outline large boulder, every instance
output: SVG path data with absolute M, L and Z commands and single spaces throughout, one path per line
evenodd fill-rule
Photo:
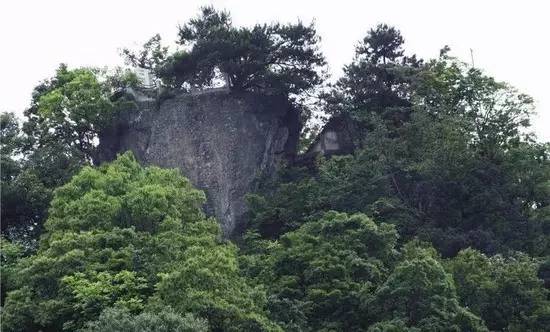
M 256 189 L 260 177 L 271 177 L 281 163 L 294 158 L 299 134 L 299 117 L 286 98 L 248 93 L 233 93 L 221 90 L 214 90 L 209 92 L 192 94 L 180 92 L 161 102 L 156 98 L 149 98 L 142 94 L 134 93 L 137 109 L 120 113 L 114 124 L 100 135 L 99 161 L 113 160 L 117 153 L 132 150 L 139 162 L 171 168 L 177 168 L 199 188 L 205 191 L 207 196 L 206 212 L 216 217 L 226 237 L 234 234 L 243 228 L 246 209 L 245 195 Z

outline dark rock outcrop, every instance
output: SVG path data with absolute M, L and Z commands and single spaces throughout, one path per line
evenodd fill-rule
M 226 91 L 213 91 L 199 94 L 178 93 L 160 103 L 141 94 L 134 94 L 138 106 L 136 110 L 121 113 L 111 128 L 107 129 L 100 135 L 99 161 L 113 160 L 117 153 L 132 150 L 139 162 L 171 168 L 177 168 L 199 188 L 205 191 L 207 196 L 207 213 L 216 217 L 220 223 L 225 236 L 230 236 L 244 227 L 243 216 L 246 211 L 245 195 L 254 190 L 260 177 L 273 175 L 279 163 L 294 158 L 299 134 L 299 116 L 285 98 L 247 93 L 230 93 Z

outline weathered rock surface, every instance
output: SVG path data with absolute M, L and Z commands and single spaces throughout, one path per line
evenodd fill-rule
M 246 211 L 245 195 L 255 189 L 260 176 L 271 176 L 282 161 L 294 157 L 299 133 L 298 115 L 285 98 L 247 93 L 236 94 L 225 91 L 214 92 L 193 95 L 181 93 L 158 104 L 155 100 L 142 97 L 136 99 L 138 109 L 121 114 L 113 126 L 100 135 L 99 159 L 104 161 L 114 159 L 117 153 L 132 150 L 139 162 L 171 168 L 177 168 L 199 188 L 206 192 L 207 200 L 206 212 L 218 218 L 225 236 L 230 236 L 243 227 L 243 216 Z

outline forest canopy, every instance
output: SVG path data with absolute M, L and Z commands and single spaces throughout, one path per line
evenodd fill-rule
M 119 155 L 114 161 L 96 165 L 99 134 L 119 113 L 135 108 L 134 101 L 121 91 L 140 88 L 138 79 L 130 70 L 119 69 L 110 74 L 93 68 L 70 68 L 61 64 L 54 76 L 36 87 L 22 123 L 14 113 L 1 113 L 1 331 L 466 331 L 550 331 L 550 144 L 538 141 L 529 128 L 535 106 L 531 97 L 452 56 L 447 46 L 436 59 L 422 59 L 405 49 L 405 38 L 397 28 L 382 23 L 370 29 L 358 44 L 353 61 L 344 67 L 343 75 L 330 83 L 314 24 L 258 24 L 251 27 L 234 26 L 228 13 L 205 6 L 197 16 L 179 27 L 177 51 L 170 53 L 157 34 L 138 51 L 122 51 L 129 64 L 151 70 L 160 89 L 209 89 L 224 81 L 231 93 L 247 92 L 284 95 L 303 113 L 304 128 L 315 128 L 316 123 L 307 120 L 312 109 L 347 123 L 354 150 L 332 155 L 301 154 L 298 162 L 283 166 L 275 176 L 258 180 L 258 190 L 248 194 L 247 230 L 232 240 L 222 238 L 218 222 L 204 213 L 205 195 L 177 170 L 141 166 L 130 151 Z M 314 100 L 313 108 L 305 107 L 304 98 Z

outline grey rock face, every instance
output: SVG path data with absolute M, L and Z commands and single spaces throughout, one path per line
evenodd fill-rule
M 233 94 L 223 90 L 193 95 L 181 93 L 160 103 L 144 98 L 137 98 L 138 110 L 122 114 L 113 126 L 100 136 L 100 160 L 110 160 L 115 158 L 117 154 L 131 149 L 140 162 L 170 168 L 177 168 L 199 188 L 205 191 L 207 196 L 207 213 L 216 217 L 220 223 L 225 236 L 230 236 L 243 227 L 243 216 L 246 211 L 245 195 L 254 190 L 260 176 L 271 176 L 282 161 L 294 157 L 299 133 L 298 114 L 284 98 L 246 93 Z

